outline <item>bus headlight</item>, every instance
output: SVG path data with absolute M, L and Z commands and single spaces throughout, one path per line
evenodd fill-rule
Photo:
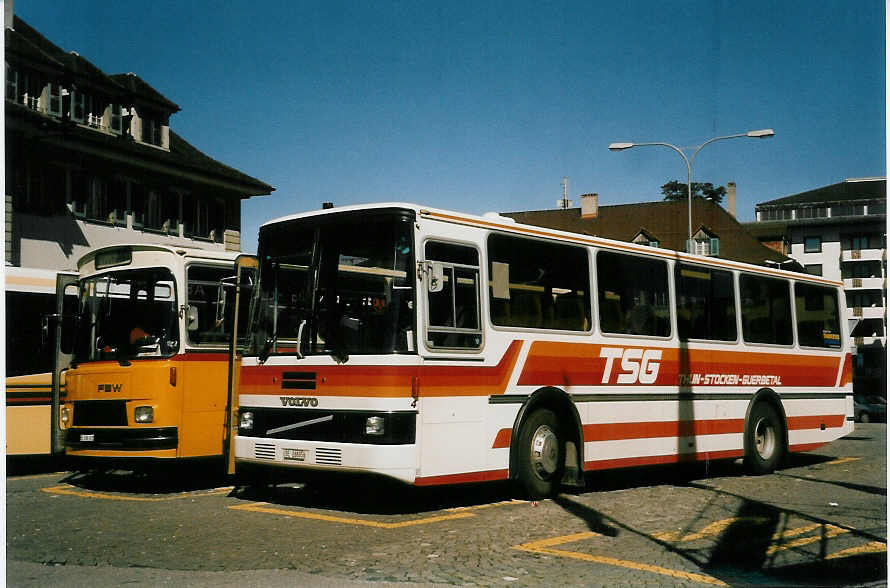
M 149 406 L 140 406 L 135 408 L 134 414 L 134 418 L 136 423 L 153 423 L 153 407 Z
M 385 430 L 385 419 L 381 416 L 374 416 L 366 418 L 365 431 L 366 435 L 380 436 L 384 434 Z
M 254 414 L 249 411 L 245 411 L 240 414 L 239 425 L 239 430 L 245 432 L 249 432 L 253 429 L 254 423 Z
M 69 422 L 70 418 L 70 412 L 68 406 L 62 406 L 60 413 L 60 419 L 62 426 L 67 426 Z

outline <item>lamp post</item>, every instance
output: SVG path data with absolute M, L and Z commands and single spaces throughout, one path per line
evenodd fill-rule
M 616 142 L 609 145 L 610 151 L 621 151 L 635 147 L 652 146 L 663 146 L 674 150 L 682 157 L 686 164 L 687 170 L 688 216 L 688 236 L 687 247 L 691 254 L 692 244 L 692 166 L 697 155 L 706 145 L 721 140 L 746 137 L 755 138 L 768 138 L 774 136 L 774 129 L 761 129 L 731 135 L 714 137 L 697 146 L 696 146 L 690 158 L 684 149 L 691 149 L 691 147 L 681 148 L 667 142 L 647 142 L 643 143 L 625 142 Z

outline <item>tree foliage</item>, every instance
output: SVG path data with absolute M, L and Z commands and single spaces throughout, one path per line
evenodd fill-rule
M 692 194 L 693 198 L 704 198 L 712 201 L 718 204 L 722 203 L 723 198 L 726 193 L 726 189 L 723 185 L 715 187 L 712 183 L 706 183 L 692 182 Z M 661 190 L 664 196 L 664 200 L 674 201 L 677 200 L 686 200 L 688 197 L 688 190 L 687 183 L 676 180 L 672 180 L 661 186 Z

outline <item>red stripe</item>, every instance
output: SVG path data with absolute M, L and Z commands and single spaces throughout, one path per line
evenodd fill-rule
M 721 451 L 677 454 L 658 456 L 648 456 L 589 461 L 584 464 L 586 471 L 632 467 L 673 463 L 682 463 L 709 460 L 743 457 L 743 450 L 727 450 Z
M 492 445 L 492 449 L 507 448 L 509 447 L 511 442 L 512 436 L 512 428 L 504 428 L 499 430 Z
M 480 482 L 503 480 L 508 478 L 509 474 L 507 469 L 467 473 L 424 477 L 420 477 L 416 478 L 414 484 L 417 486 L 428 486 L 435 485 Z
M 842 358 L 838 356 L 787 354 L 780 355 L 760 352 L 720 350 L 689 350 L 683 353 L 677 348 L 646 348 L 638 346 L 537 341 L 532 344 L 518 384 L 530 386 L 558 385 L 563 386 L 639 385 L 644 368 L 638 356 L 628 363 L 628 369 L 636 369 L 638 373 L 635 379 L 623 366 L 621 350 L 639 350 L 652 349 L 661 351 L 660 359 L 652 359 L 645 369 L 657 372 L 656 386 L 679 386 L 681 374 L 693 378 L 694 386 L 727 386 L 724 380 L 728 377 L 737 379 L 737 386 L 764 386 L 762 377 L 766 376 L 770 386 L 797 386 L 834 387 Z M 619 355 L 611 360 L 600 356 L 603 348 L 618 349 Z M 624 375 L 631 383 L 618 383 L 619 375 Z M 608 364 L 610 369 L 606 383 L 602 380 Z
M 814 443 L 791 445 L 789 447 L 789 452 L 801 452 L 810 451 L 821 447 L 827 444 L 827 442 L 817 442 L 819 443 Z
M 513 341 L 507 349 L 498 364 L 493 366 L 366 366 L 354 365 L 332 366 L 305 366 L 299 365 L 267 367 L 263 366 L 242 367 L 239 393 L 243 395 L 260 394 L 280 394 L 282 389 L 282 373 L 296 370 L 316 373 L 315 390 L 305 392 L 314 396 L 382 397 L 389 398 L 409 397 L 418 392 L 420 397 L 479 396 L 504 394 L 522 345 L 520 341 Z
M 716 420 L 651 422 L 612 423 L 590 424 L 583 426 L 584 438 L 585 442 L 594 441 L 604 441 L 632 439 L 682 437 L 735 433 L 742 433 L 744 429 L 744 419 L 724 419 Z
M 789 430 L 820 429 L 824 423 L 826 428 L 837 428 L 842 427 L 845 421 L 845 415 L 815 415 L 811 416 L 805 416 L 787 417 L 787 425 Z

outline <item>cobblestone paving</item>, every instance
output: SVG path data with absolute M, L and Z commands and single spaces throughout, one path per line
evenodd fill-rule
M 600 473 L 588 479 L 588 490 L 538 502 L 515 500 L 511 486 L 500 484 L 420 490 L 350 476 L 329 485 L 245 487 L 220 478 L 178 475 L 146 477 L 125 473 L 90 475 L 59 474 L 12 477 L 7 480 L 7 578 L 9 586 L 138 585 L 234 585 L 308 585 L 326 586 L 359 584 L 512 586 L 857 585 L 886 585 L 886 426 L 860 425 L 854 434 L 812 453 L 794 456 L 787 466 L 771 476 L 748 477 L 737 463 L 724 463 L 692 468 L 654 468 Z

